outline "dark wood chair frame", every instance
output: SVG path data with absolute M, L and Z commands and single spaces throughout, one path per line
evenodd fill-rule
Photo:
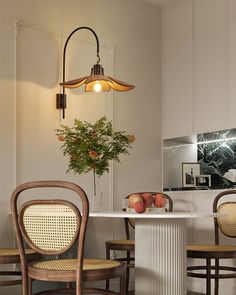
M 121 251 L 125 251 L 126 253 L 126 257 L 119 257 L 114 259 L 116 260 L 125 262 L 127 267 L 126 274 L 126 284 L 125 286 L 126 294 L 128 294 L 129 285 L 130 269 L 135 267 L 135 257 L 130 254 L 135 252 L 135 245 L 133 244 L 126 243 L 122 244 L 118 244 L 112 243 L 114 241 L 107 241 L 105 247 L 106 245 L 106 257 L 107 259 L 111 259 L 111 251 L 115 251 L 116 250 Z M 152 195 L 157 194 L 161 194 L 168 199 L 168 210 L 166 210 L 170 212 L 173 211 L 173 203 L 171 198 L 167 194 L 160 192 L 135 192 L 137 193 L 132 193 L 128 195 L 125 199 L 128 199 L 131 195 L 136 194 L 151 193 Z M 135 226 L 129 218 L 124 218 L 125 230 L 126 236 L 126 240 L 130 240 L 131 234 L 131 230 L 135 230 Z M 109 280 L 107 280 L 106 283 L 106 289 L 109 289 Z
M 211 279 L 214 279 L 215 285 L 214 294 L 218 295 L 219 291 L 219 279 L 236 278 L 236 267 L 225 266 L 219 265 L 220 259 L 229 259 L 236 258 L 236 251 L 207 251 L 187 250 L 187 258 L 202 259 L 206 259 L 206 265 L 192 266 L 187 266 L 187 273 L 188 277 L 202 278 L 206 279 L 206 294 L 211 295 Z M 219 226 L 218 219 L 214 217 L 215 245 L 220 245 L 219 231 L 224 235 L 232 238 L 236 238 L 236 236 L 231 236 L 227 235 L 221 230 Z M 218 204 L 219 200 L 224 196 L 232 194 L 236 194 L 236 190 L 228 190 L 218 194 L 215 199 L 213 203 L 213 212 L 215 213 L 217 212 Z M 230 271 L 233 273 L 228 274 L 220 273 L 220 271 Z M 205 273 L 195 273 L 196 270 L 205 270 Z M 211 265 L 212 258 L 215 262 L 215 265 Z M 224 204 L 232 203 L 236 203 L 236 202 L 224 202 Z M 214 273 L 211 271 L 214 270 Z
M 0 286 L 7 286 L 18 285 L 22 283 L 21 275 L 22 275 L 21 271 L 13 270 L 11 271 L 0 271 L 0 277 L 5 276 L 21 277 L 17 279 L 1 280 L 0 281 Z M 0 255 L 0 264 L 19 264 L 20 262 L 20 255 Z M 40 255 L 36 253 L 32 253 L 32 254 L 26 254 L 28 262 L 35 260 L 40 258 Z
M 81 187 L 73 183 L 65 181 L 33 181 L 18 186 L 14 191 L 11 198 L 11 209 L 16 235 L 17 243 L 20 253 L 20 258 L 22 274 L 22 287 L 23 295 L 32 295 L 32 280 L 37 280 L 57 282 L 67 282 L 67 287 L 59 290 L 68 294 L 76 291 L 76 295 L 81 295 L 82 292 L 109 295 L 119 294 L 124 295 L 125 281 L 126 267 L 124 263 L 122 263 L 118 266 L 107 268 L 108 269 L 83 270 L 83 261 L 84 245 L 86 229 L 89 213 L 89 203 L 86 194 Z M 24 228 L 23 219 L 23 213 L 25 209 L 33 204 L 46 204 L 59 204 L 66 205 L 73 210 L 80 222 L 77 222 L 77 229 L 72 241 L 64 250 L 54 251 L 46 251 L 40 248 L 32 242 Z M 78 264 L 77 271 L 56 271 L 50 272 L 50 270 L 39 271 L 28 264 L 24 252 L 25 242 L 42 255 L 59 255 L 70 249 L 73 245 L 78 238 L 77 258 Z M 65 200 L 38 200 L 22 203 L 20 211 L 18 207 L 18 200 L 21 193 L 26 190 L 37 188 L 53 188 L 61 188 L 74 191 L 78 196 L 82 203 L 82 212 L 73 204 Z M 113 278 L 120 278 L 120 291 L 119 293 L 108 290 L 95 288 L 83 288 L 83 281 L 92 281 L 112 279 Z M 59 289 L 40 292 L 36 294 L 45 295 L 51 293 L 58 293 Z M 76 286 L 73 290 L 71 283 L 76 281 Z
M 10 256 L 6 256 L 0 257 L 0 264 L 16 264 L 20 263 L 20 257 L 21 256 L 17 255 L 13 257 Z M 17 285 L 21 284 L 22 281 L 21 278 L 19 279 L 5 280 L 1 280 L 0 282 L 0 286 L 4 286 Z M 1 271 L 0 274 L 0 276 L 21 276 L 21 272 L 19 271 Z

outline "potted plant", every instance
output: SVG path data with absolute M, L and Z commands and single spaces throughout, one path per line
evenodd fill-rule
M 103 116 L 93 124 L 77 119 L 75 119 L 72 127 L 61 125 L 61 128 L 56 130 L 57 137 L 62 143 L 61 149 L 63 150 L 63 154 L 69 156 L 69 164 L 67 172 L 73 171 L 74 173 L 83 174 L 93 171 L 94 181 L 94 195 L 96 195 L 96 175 L 100 176 L 109 171 L 109 161 L 114 160 L 120 162 L 119 157 L 122 154 L 128 154 L 134 140 L 136 136 L 127 134 L 125 131 L 113 131 L 112 125 L 111 121 L 107 121 L 107 117 Z

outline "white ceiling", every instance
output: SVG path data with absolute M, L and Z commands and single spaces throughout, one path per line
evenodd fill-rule
M 143 0 L 145 1 L 155 5 L 162 6 L 170 3 L 176 0 Z

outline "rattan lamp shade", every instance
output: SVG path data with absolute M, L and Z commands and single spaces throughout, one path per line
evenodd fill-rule
M 134 86 L 118 80 L 113 78 L 109 76 L 104 76 L 104 71 L 101 65 L 99 64 L 95 64 L 97 65 L 94 65 L 91 71 L 91 75 L 89 76 L 84 77 L 65 82 L 59 84 L 62 86 L 66 88 L 77 88 L 83 86 L 81 85 L 85 85 L 85 91 L 88 92 L 92 92 L 109 91 L 112 89 L 118 91 L 127 91 L 131 90 L 135 87 Z

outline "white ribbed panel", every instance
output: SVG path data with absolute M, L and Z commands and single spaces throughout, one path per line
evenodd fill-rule
M 186 278 L 186 220 L 184 219 L 136 219 L 135 240 L 135 295 L 187 295 Z

